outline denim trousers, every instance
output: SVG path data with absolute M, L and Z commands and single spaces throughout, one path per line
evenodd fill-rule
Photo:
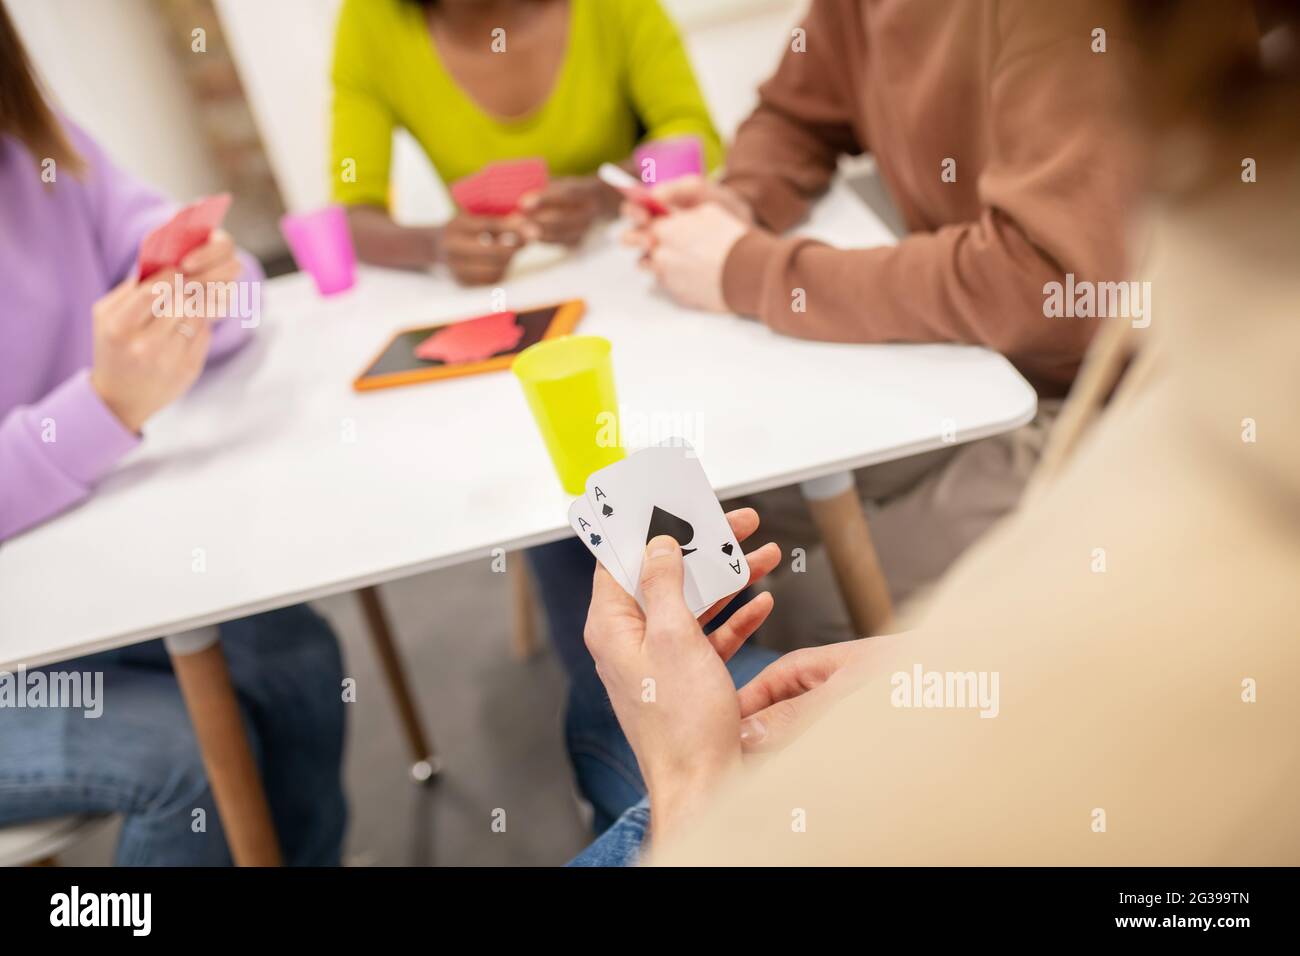
M 45 673 L 102 672 L 103 715 L 91 719 L 83 710 L 65 707 L 0 707 L 0 826 L 75 813 L 120 813 L 125 817 L 115 859 L 118 865 L 223 865 L 232 862 L 189 717 L 162 641 L 153 641 L 41 668 Z M 221 625 L 220 638 L 286 862 L 292 865 L 337 865 L 340 860 L 347 815 L 341 777 L 344 731 L 341 654 L 331 627 L 306 605 L 298 605 Z

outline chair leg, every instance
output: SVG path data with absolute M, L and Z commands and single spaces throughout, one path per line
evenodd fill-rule
M 531 577 L 522 554 L 517 552 L 515 561 L 508 575 L 511 579 L 513 618 L 512 645 L 514 657 L 520 660 L 525 660 L 535 655 L 540 647 L 536 624 L 535 602 L 533 597 Z
M 418 783 L 425 783 L 437 777 L 442 768 L 442 763 L 423 727 L 406 675 L 404 665 L 394 640 L 389 622 L 376 587 L 366 587 L 357 592 L 360 600 L 372 641 L 387 679 L 412 756 L 411 776 Z

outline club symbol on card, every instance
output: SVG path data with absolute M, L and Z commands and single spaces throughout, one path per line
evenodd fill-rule
M 591 533 L 589 537 L 590 537 L 590 542 L 593 547 L 598 546 L 602 543 L 603 539 L 601 535 L 595 533 Z
M 733 545 L 729 542 L 725 542 L 721 547 L 722 552 L 729 557 L 733 552 Z
M 694 529 L 689 522 L 665 510 L 655 506 L 652 512 L 646 536 L 646 544 L 655 537 L 661 535 L 671 535 L 682 547 L 683 558 L 698 549 L 684 547 L 693 539 Z
M 602 515 L 606 517 L 612 516 L 614 512 L 611 506 L 607 503 L 602 506 Z

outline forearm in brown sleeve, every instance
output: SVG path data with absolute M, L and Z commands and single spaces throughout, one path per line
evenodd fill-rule
M 836 342 L 953 342 L 983 345 L 1004 354 L 1047 393 L 1061 392 L 1071 381 L 1096 326 L 1094 319 L 1045 317 L 1043 284 L 1059 277 L 1059 268 L 1043 256 L 1008 219 L 989 211 L 978 221 L 905 237 L 897 246 L 842 250 L 801 237 L 780 239 L 756 230 L 743 237 L 731 251 L 724 270 L 724 296 L 733 311 L 756 316 L 775 331 L 795 337 Z
M 1005 355 L 1049 395 L 1063 391 L 1072 379 L 1099 320 L 1088 318 L 1048 318 L 1044 313 L 1044 285 L 1072 271 L 1077 279 L 1112 282 L 1128 279 L 1124 248 L 1125 224 L 1137 174 L 1134 145 L 1116 131 L 1110 108 L 1121 61 L 1076 53 L 1066 40 L 1013 56 L 992 83 L 998 94 L 990 107 L 991 154 L 978 173 L 979 217 L 907 236 L 897 246 L 843 251 L 804 239 L 778 239 L 755 229 L 730 252 L 724 271 L 724 295 L 732 310 L 756 316 L 783 334 L 840 342 L 959 342 L 987 346 Z

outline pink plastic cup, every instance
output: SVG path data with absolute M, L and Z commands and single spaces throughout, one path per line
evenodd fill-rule
M 310 213 L 287 214 L 280 219 L 281 230 L 299 267 L 311 275 L 320 294 L 326 297 L 351 288 L 355 282 L 355 253 L 345 211 L 341 205 L 332 205 Z
M 635 150 L 634 157 L 640 178 L 649 185 L 664 183 L 685 175 L 699 175 L 704 173 L 703 149 L 700 139 L 693 135 L 683 135 L 646 143 Z M 646 160 L 653 160 L 653 166 L 648 169 Z M 653 179 L 646 179 L 651 168 L 653 172 Z

